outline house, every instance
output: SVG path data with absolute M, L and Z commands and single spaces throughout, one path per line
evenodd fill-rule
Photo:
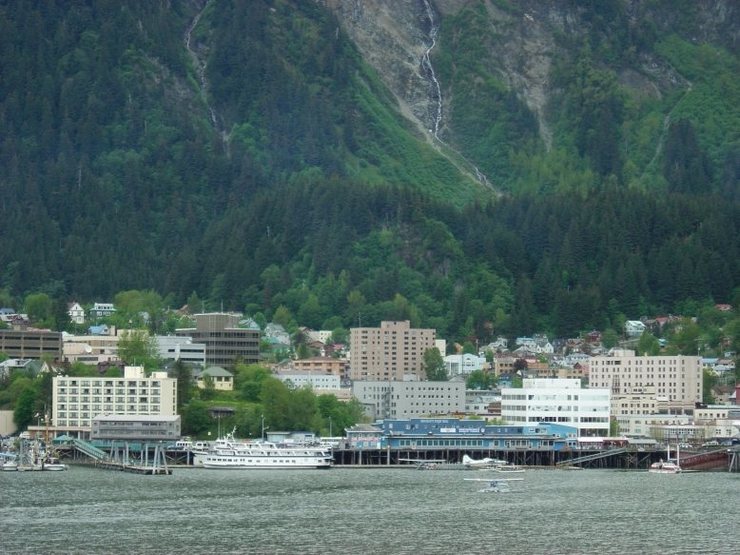
M 629 337 L 638 337 L 642 335 L 646 328 L 645 324 L 638 320 L 627 320 L 624 326 L 625 330 L 625 334 Z
M 99 325 L 93 325 L 88 328 L 88 335 L 103 336 L 115 335 L 115 330 L 112 334 L 109 327 L 104 324 Z
M 113 303 L 100 303 L 96 302 L 90 310 L 89 313 L 91 318 L 101 318 L 109 316 L 115 313 L 116 310 Z
M 210 366 L 201 371 L 195 371 L 194 376 L 197 385 L 200 389 L 204 389 L 206 386 L 206 376 L 209 376 L 212 380 L 215 389 L 219 391 L 233 391 L 233 374 L 221 367 L 215 366 Z
M 486 365 L 486 358 L 467 353 L 461 353 L 459 354 L 445 356 L 443 360 L 448 376 L 467 375 L 471 374 L 473 371 L 480 370 Z
M 271 345 L 273 349 L 290 348 L 291 344 L 291 340 L 289 334 L 282 325 L 274 323 L 270 323 L 266 325 L 263 336 L 264 340 Z
M 68 313 L 70 321 L 76 324 L 84 324 L 85 320 L 85 312 L 81 305 L 78 302 L 68 303 Z

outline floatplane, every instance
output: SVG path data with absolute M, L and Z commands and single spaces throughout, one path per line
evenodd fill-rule
M 525 470 L 510 464 L 508 461 L 494 458 L 473 459 L 466 454 L 464 454 L 462 463 L 465 468 L 469 469 L 490 470 L 505 473 L 523 473 Z
M 489 485 L 477 491 L 481 493 L 494 493 L 511 492 L 509 483 L 515 481 L 523 481 L 523 478 L 465 478 L 466 481 L 485 482 Z
M 463 455 L 462 464 L 467 468 L 473 469 L 492 468 L 500 466 L 507 465 L 508 463 L 507 461 L 498 459 L 490 458 L 486 457 L 481 459 L 473 459 L 468 454 Z
M 408 463 L 414 466 L 417 470 L 427 470 L 450 469 L 462 468 L 462 466 L 455 463 L 451 463 L 444 459 L 421 459 L 401 458 L 397 460 L 401 463 Z

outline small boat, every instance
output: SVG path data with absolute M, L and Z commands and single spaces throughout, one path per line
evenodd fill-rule
M 663 459 L 650 465 L 648 470 L 650 473 L 675 474 L 683 472 L 680 466 L 679 459 L 679 449 L 677 448 L 675 461 L 670 458 L 670 445 L 667 446 L 667 458 L 665 462 Z
M 5 462 L 3 462 L 1 467 L 0 467 L 2 471 L 17 471 L 18 469 L 18 465 L 16 461 L 14 460 L 9 460 Z
M 68 470 L 68 465 L 61 462 L 58 458 L 52 457 L 48 457 L 42 464 L 42 470 L 47 471 L 61 471 Z
M 497 466 L 492 469 L 496 472 L 505 474 L 518 473 L 524 473 L 526 469 L 511 465 L 500 465 L 502 466 Z

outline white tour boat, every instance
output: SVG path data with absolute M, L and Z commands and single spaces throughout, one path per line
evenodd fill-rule
M 248 441 L 244 442 L 235 440 L 232 432 L 223 438 L 219 438 L 211 447 L 207 453 L 196 456 L 195 465 L 210 469 L 307 469 L 330 468 L 333 464 L 333 455 L 331 449 L 326 447 L 304 446 L 297 445 L 286 447 L 269 442 L 257 441 Z

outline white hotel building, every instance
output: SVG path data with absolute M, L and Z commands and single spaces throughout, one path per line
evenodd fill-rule
M 610 393 L 608 389 L 582 389 L 580 379 L 546 379 L 524 379 L 522 388 L 502 388 L 501 416 L 504 421 L 511 424 L 549 422 L 572 426 L 578 430 L 578 436 L 608 436 L 610 425 Z
M 177 379 L 168 378 L 166 372 L 153 372 L 150 377 L 146 377 L 143 367 L 124 367 L 124 377 L 77 377 L 61 376 L 53 378 L 53 403 L 52 422 L 56 432 L 68 432 L 74 435 L 87 435 L 91 431 L 93 418 L 100 415 L 140 415 L 173 416 L 177 414 Z
M 609 389 L 614 396 L 642 394 L 648 391 L 654 391 L 655 399 L 660 402 L 667 412 L 677 414 L 684 413 L 691 414 L 697 402 L 702 402 L 702 371 L 701 356 L 636 356 L 633 350 L 619 350 L 615 349 L 607 356 L 597 356 L 590 359 L 589 364 L 590 369 L 589 382 L 590 387 Z

